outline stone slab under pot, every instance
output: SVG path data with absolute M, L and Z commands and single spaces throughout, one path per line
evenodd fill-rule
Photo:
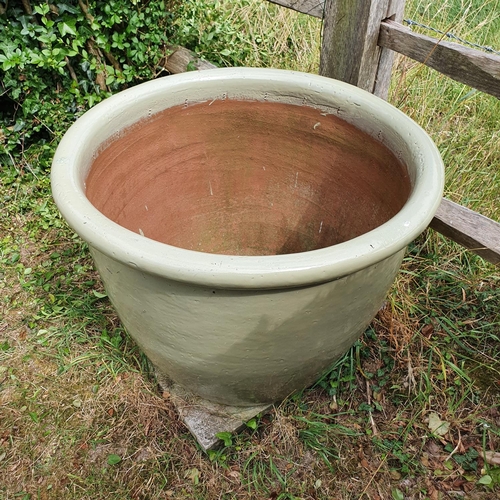
M 426 133 L 411 119 L 381 99 L 348 84 L 315 75 L 271 69 L 227 68 L 169 76 L 128 89 L 93 107 L 68 130 L 57 149 L 52 168 L 52 193 L 65 220 L 88 244 L 106 290 L 124 326 L 155 366 L 179 386 L 213 403 L 240 407 L 271 404 L 311 384 L 361 336 L 381 305 L 399 269 L 406 245 L 427 227 L 441 201 L 444 173 L 438 150 Z

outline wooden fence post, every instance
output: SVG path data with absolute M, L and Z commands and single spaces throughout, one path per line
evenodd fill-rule
M 359 87 L 383 98 L 387 98 L 393 59 L 394 55 L 392 51 L 382 48 L 377 44 L 382 20 L 389 19 L 400 21 L 403 14 L 405 0 L 325 0 L 323 36 L 320 60 L 320 74 L 329 77 L 341 80 Z
M 380 51 L 380 55 L 373 93 L 379 97 L 387 100 L 391 78 L 393 64 L 396 53 L 392 50 L 387 49 L 382 47 Z M 406 0 L 390 0 L 387 13 L 386 19 L 401 23 L 403 19 Z

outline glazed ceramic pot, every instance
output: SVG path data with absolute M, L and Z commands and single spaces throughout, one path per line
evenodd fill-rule
M 65 220 L 88 244 L 108 295 L 125 327 L 154 365 L 172 380 L 203 398 L 219 403 L 242 406 L 274 402 L 313 383 L 360 336 L 379 309 L 399 269 L 406 245 L 427 227 L 441 201 L 444 171 L 439 153 L 428 135 L 405 115 L 381 99 L 352 86 L 315 75 L 268 69 L 231 68 L 169 76 L 123 91 L 92 108 L 68 130 L 57 149 L 52 168 L 52 193 Z

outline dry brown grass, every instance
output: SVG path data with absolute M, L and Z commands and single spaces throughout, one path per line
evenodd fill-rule
M 32 217 L 22 218 L 6 231 L 23 247 L 17 265 L 6 266 L 4 273 L 0 343 L 9 347 L 0 354 L 0 471 L 4 480 L 0 491 L 4 498 L 131 498 L 269 499 L 286 498 L 321 499 L 384 499 L 399 489 L 408 498 L 447 498 L 453 490 L 473 498 L 496 498 L 496 493 L 475 484 L 484 465 L 480 452 L 499 449 L 498 393 L 491 381 L 474 383 L 456 368 L 466 369 L 460 346 L 451 341 L 439 320 L 465 308 L 481 310 L 463 322 L 466 329 L 497 321 L 498 278 L 470 274 L 453 257 L 446 264 L 429 257 L 436 243 L 430 236 L 422 237 L 403 266 L 403 271 L 386 303 L 372 324 L 372 329 L 324 383 L 284 402 L 260 420 L 257 430 L 234 437 L 232 446 L 206 458 L 180 421 L 170 400 L 163 398 L 132 343 L 125 338 L 117 353 L 101 342 L 103 328 L 110 332 L 120 326 L 108 302 L 98 301 L 87 304 L 79 291 L 86 281 L 96 279 L 84 251 L 73 261 L 75 243 L 65 229 L 44 233 L 45 242 L 51 250 L 70 251 L 68 259 L 48 268 L 82 265 L 84 274 L 72 277 L 60 296 L 53 290 L 55 277 L 48 292 L 34 284 L 26 285 L 23 269 L 31 266 L 33 275 L 46 268 L 47 254 L 29 237 Z M 463 344 L 475 352 L 475 366 L 484 372 L 492 353 L 487 335 L 473 335 L 462 337 Z M 446 436 L 434 437 L 428 430 L 429 413 L 435 412 L 451 426 Z M 51 302 L 50 293 L 65 305 L 75 293 L 74 308 L 44 317 L 39 315 Z M 448 458 L 452 450 L 463 458 L 474 449 L 478 455 L 461 465 Z M 339 381 L 335 391 L 329 395 L 330 381 Z M 121 462 L 112 465 L 107 461 L 116 454 Z M 463 468 L 473 463 L 480 469 L 475 472 Z M 476 295 L 479 291 L 486 300 L 483 304 Z M 103 291 L 97 282 L 90 289 Z M 481 393 L 478 387 L 487 387 L 489 393 Z
M 472 406 L 464 404 L 448 414 L 437 381 L 430 401 L 417 407 L 410 400 L 419 398 L 415 380 L 425 365 L 424 353 L 429 331 L 417 335 L 418 325 L 398 316 L 396 309 L 387 304 L 373 324 L 380 341 L 365 339 L 358 368 L 351 382 L 355 390 L 340 392 L 334 407 L 332 397 L 320 388 L 308 391 L 284 403 L 262 418 L 255 433 L 248 432 L 234 439 L 234 445 L 209 459 L 200 452 L 192 438 L 180 422 L 171 402 L 163 398 L 150 378 L 136 371 L 124 371 L 115 376 L 99 373 L 99 366 L 84 362 L 60 374 L 60 360 L 54 359 L 49 350 L 36 345 L 36 333 L 26 330 L 21 317 L 31 311 L 6 310 L 1 335 L 10 341 L 12 350 L 2 361 L 2 387 L 0 403 L 2 427 L 0 442 L 2 475 L 8 478 L 3 487 L 4 498 L 14 498 L 21 492 L 28 498 L 131 498 L 274 499 L 278 498 L 335 499 L 367 498 L 384 500 L 395 488 L 408 492 L 407 498 L 446 498 L 445 491 L 466 491 L 469 498 L 496 498 L 494 493 L 474 491 L 474 483 L 463 480 L 463 472 L 454 468 L 441 477 L 431 473 L 442 466 L 446 454 L 442 442 L 460 443 L 460 452 L 480 444 L 476 419 L 470 417 L 471 412 L 477 413 L 480 403 Z M 392 385 L 397 385 L 411 398 L 402 406 L 395 403 L 395 390 L 388 384 L 381 387 L 377 374 L 387 375 L 387 359 L 380 355 L 380 342 L 387 342 L 394 365 L 389 372 Z M 451 425 L 450 435 L 440 441 L 429 436 L 425 414 L 436 408 Z M 92 345 L 73 345 L 68 356 L 83 355 Z M 420 347 L 410 356 L 404 348 L 416 336 Z M 500 424 L 498 412 L 492 406 L 483 417 Z M 378 402 L 380 409 L 369 414 L 360 408 L 371 401 Z M 121 462 L 110 466 L 107 459 L 112 455 L 121 456 Z M 499 439 L 491 434 L 488 447 L 495 450 Z M 328 464 L 321 456 L 325 450 L 332 452 Z M 403 460 L 396 448 L 389 449 L 396 443 L 400 444 Z M 438 365 L 431 373 L 437 376 L 442 372 Z M 403 469 L 409 466 L 412 472 L 408 474 Z

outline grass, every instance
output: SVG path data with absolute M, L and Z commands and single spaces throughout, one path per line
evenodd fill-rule
M 146 360 L 124 331 L 106 297 L 83 242 L 63 223 L 50 197 L 48 178 L 31 174 L 28 165 L 37 159 L 26 155 L 25 163 L 4 167 L 0 175 L 0 478 L 0 498 L 11 499 L 299 499 L 397 499 L 499 498 L 500 469 L 490 453 L 500 450 L 500 342 L 500 272 L 476 256 L 429 230 L 410 245 L 401 272 L 382 309 L 365 334 L 317 385 L 289 398 L 241 434 L 230 438 L 224 448 L 205 456 L 179 420 L 168 395 L 159 393 Z M 390 100 L 428 130 L 440 149 L 447 167 L 446 196 L 500 220 L 500 142 L 498 134 L 499 102 L 401 57 L 395 66 Z M 317 71 L 320 26 L 317 20 L 257 0 L 237 2 L 211 2 L 220 38 L 231 51 L 221 59 L 241 57 L 240 63 Z M 406 16 L 471 40 L 500 49 L 500 13 L 497 0 L 465 2 L 447 0 L 439 4 L 414 1 L 408 5 Z M 193 20 L 188 36 L 201 53 L 210 46 L 200 38 L 208 26 Z

